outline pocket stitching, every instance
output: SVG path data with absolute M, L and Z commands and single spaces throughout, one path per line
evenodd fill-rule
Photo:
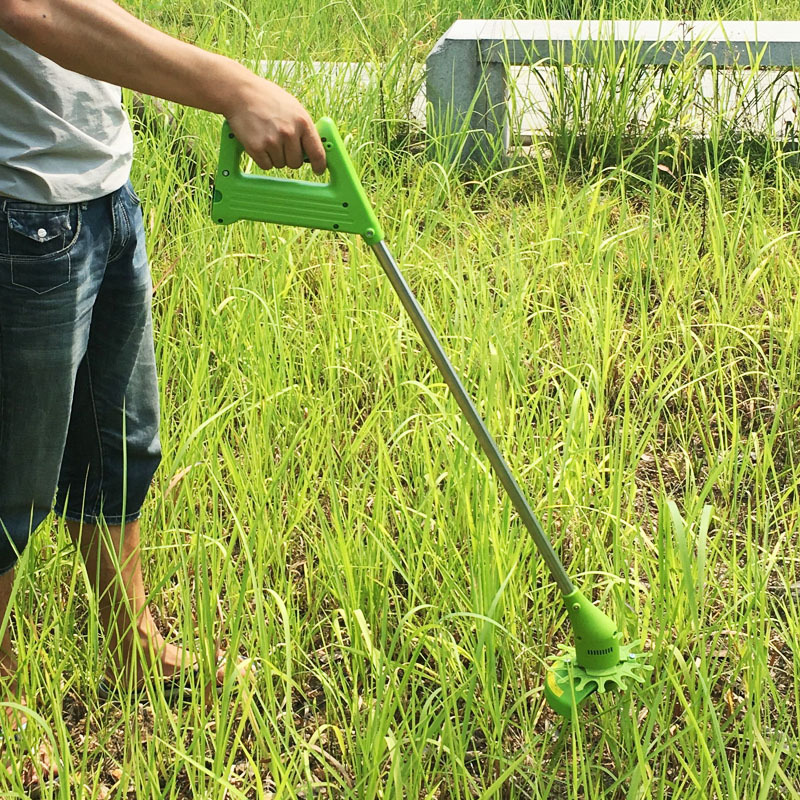
M 76 217 L 75 234 L 72 240 L 61 250 L 43 256 L 31 256 L 25 255 L 17 256 L 0 254 L 0 262 L 6 262 L 9 268 L 11 285 L 18 288 L 28 291 L 40 296 L 48 293 L 69 284 L 71 277 L 71 252 L 77 241 L 82 228 L 82 215 L 80 205 L 76 204 Z M 64 258 L 66 255 L 67 261 L 66 279 L 42 290 L 15 280 L 14 269 L 14 264 L 30 266 L 39 263 L 44 263 Z
M 4 261 L 11 265 L 15 262 L 32 263 L 41 262 L 60 257 L 68 253 L 74 246 L 78 238 L 81 229 L 82 221 L 82 216 L 80 206 L 76 205 L 76 223 L 74 236 L 67 245 L 60 250 L 43 255 L 17 255 L 0 253 L 0 261 Z
M 71 279 L 71 253 L 67 252 L 65 256 L 63 255 L 58 256 L 59 259 L 66 257 L 67 261 L 66 279 L 54 285 L 51 285 L 44 289 L 40 290 L 27 284 L 18 282 L 14 279 L 14 259 L 11 260 L 11 284 L 17 288 L 21 288 L 39 295 L 43 295 L 68 284 Z
M 22 224 L 22 215 L 26 213 L 32 213 L 27 209 L 10 209 L 8 212 L 8 226 L 16 235 L 21 236 L 32 241 L 41 243 L 51 241 L 58 236 L 62 235 L 71 230 L 69 223 L 69 218 L 70 212 L 69 208 L 61 209 L 60 208 L 49 211 L 52 219 L 58 218 L 63 224 L 51 235 L 44 239 L 30 231 L 30 227 Z

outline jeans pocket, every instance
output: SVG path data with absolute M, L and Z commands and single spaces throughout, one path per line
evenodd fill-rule
M 71 267 L 69 254 L 78 237 L 80 226 L 80 208 L 78 204 L 63 206 L 52 206 L 11 201 L 6 203 L 4 216 L 0 214 L 0 263 L 5 262 L 9 268 L 11 284 L 42 295 L 69 282 Z

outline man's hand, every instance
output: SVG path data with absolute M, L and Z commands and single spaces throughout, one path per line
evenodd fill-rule
M 260 167 L 301 167 L 305 153 L 317 175 L 325 171 L 325 152 L 312 120 L 298 100 L 278 86 L 257 76 L 237 62 L 181 41 L 155 29 L 132 16 L 111 0 L 0 0 L 0 27 L 20 41 L 65 68 L 93 78 L 183 104 L 223 114 L 247 152 Z
M 224 112 L 233 133 L 258 166 L 265 169 L 289 167 L 295 169 L 301 167 L 307 155 L 314 172 L 318 175 L 324 173 L 326 162 L 324 149 L 311 117 L 299 101 L 275 83 L 254 76 L 245 83 L 231 104 Z

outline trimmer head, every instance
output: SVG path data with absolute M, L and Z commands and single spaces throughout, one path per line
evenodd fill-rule
M 627 678 L 642 684 L 646 681 L 641 672 L 651 671 L 653 667 L 643 662 L 643 654 L 634 654 L 635 645 L 622 645 L 619 649 L 622 660 L 602 674 L 591 674 L 575 661 L 575 648 L 566 648 L 547 672 L 545 687 L 545 696 L 549 706 L 558 714 L 568 718 L 572 717 L 572 708 L 578 706 L 594 692 L 603 692 L 611 690 L 624 691 L 628 688 Z
M 643 655 L 635 653 L 635 645 L 621 645 L 619 641 L 621 636 L 614 623 L 609 617 L 590 603 L 579 590 L 575 590 L 564 598 L 575 635 L 576 648 L 566 647 L 548 671 L 545 683 L 545 697 L 551 708 L 563 717 L 571 717 L 573 708 L 578 706 L 595 691 L 604 692 L 613 689 L 624 691 L 628 686 L 628 679 L 641 683 L 646 681 L 641 673 L 654 669 L 643 661 Z

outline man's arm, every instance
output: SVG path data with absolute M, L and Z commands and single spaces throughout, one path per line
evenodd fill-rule
M 224 115 L 232 130 L 254 161 L 262 168 L 301 167 L 305 152 L 316 174 L 322 174 L 325 168 L 325 152 L 311 117 L 297 99 L 277 85 L 261 78 L 233 60 L 176 39 L 140 21 L 111 0 L 0 0 L 0 27 L 19 41 L 65 68 L 91 77 L 165 99 Z

